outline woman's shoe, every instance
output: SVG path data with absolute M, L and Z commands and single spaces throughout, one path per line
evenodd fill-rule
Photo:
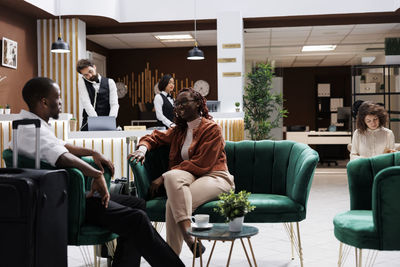
M 200 257 L 200 253 L 203 254 L 205 252 L 206 248 L 202 245 L 200 241 L 197 242 L 196 251 L 196 258 Z M 189 247 L 193 254 L 194 254 L 194 249 L 195 243 L 192 243 Z

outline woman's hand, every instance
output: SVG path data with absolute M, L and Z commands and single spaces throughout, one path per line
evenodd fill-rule
M 160 186 L 163 184 L 164 180 L 163 176 L 158 177 L 157 179 L 153 180 L 152 184 L 150 186 L 149 190 L 151 198 L 153 198 L 156 194 L 157 193 L 158 193 Z
M 384 149 L 384 153 L 393 153 L 398 151 L 394 149 L 390 149 L 386 148 Z
M 144 152 L 140 151 L 141 150 L 136 150 L 135 152 L 128 155 L 128 161 L 130 162 L 136 160 L 136 163 L 139 162 L 143 165 L 145 159 L 145 155 Z

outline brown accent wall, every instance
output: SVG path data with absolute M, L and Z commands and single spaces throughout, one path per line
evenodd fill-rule
M 17 69 L 5 67 L 0 64 L 0 76 L 6 76 L 8 77 L 0 82 L 0 105 L 10 104 L 12 113 L 18 113 L 22 108 L 26 109 L 27 107 L 22 98 L 21 89 L 27 81 L 37 75 L 37 47 L 36 24 L 36 19 L 32 18 L 12 9 L 0 5 L 0 38 L 6 37 L 7 38 L 17 42 L 18 44 Z
M 180 80 L 187 78 L 194 81 L 200 80 L 204 80 L 208 82 L 210 86 L 210 92 L 206 99 L 213 100 L 217 100 L 217 47 L 201 47 L 205 55 L 205 60 L 197 61 L 190 61 L 186 59 L 187 53 L 191 48 L 186 47 L 180 48 L 141 49 L 109 50 L 107 61 L 107 71 L 110 78 L 116 79 L 125 75 L 130 75 L 133 71 L 135 74 L 135 79 L 139 73 L 143 72 L 146 67 L 146 63 L 149 62 L 152 73 L 156 68 L 159 73 L 175 73 L 176 78 Z M 128 95 L 123 98 L 119 99 L 120 107 L 118 118 L 119 125 L 129 125 L 131 120 L 139 119 L 137 107 L 132 107 L 129 102 Z
M 350 66 L 345 66 L 343 67 L 308 67 L 286 68 L 282 68 L 283 82 L 283 94 L 285 101 L 284 105 L 289 111 L 288 117 L 284 119 L 284 126 L 301 125 L 309 125 L 311 130 L 316 130 L 317 112 L 317 83 L 331 83 L 331 97 L 344 97 L 344 106 L 351 106 L 351 70 Z

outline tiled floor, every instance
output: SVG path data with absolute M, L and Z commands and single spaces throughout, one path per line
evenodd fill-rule
M 317 168 L 311 190 L 308 204 L 307 219 L 300 223 L 301 239 L 303 247 L 304 263 L 304 267 L 314 267 L 337 266 L 338 252 L 339 242 L 334 238 L 332 218 L 339 212 L 349 209 L 349 197 L 347 185 L 347 177 L 345 168 Z M 261 267 L 267 266 L 288 267 L 300 266 L 300 262 L 296 254 L 294 261 L 290 259 L 291 255 L 290 244 L 286 233 L 282 224 L 250 224 L 259 228 L 259 234 L 251 238 L 252 243 L 257 263 Z M 230 246 L 230 242 L 222 243 L 218 241 L 210 266 L 226 267 L 226 262 Z M 379 252 L 374 266 L 391 267 L 400 266 L 400 252 Z M 240 242 L 235 242 L 230 266 L 249 266 L 242 248 Z M 68 260 L 68 266 L 72 267 L 85 266 L 79 251 L 76 247 L 69 247 Z M 184 245 L 183 251 L 180 256 L 186 266 L 191 266 L 192 262 L 192 255 L 188 248 Z M 354 253 L 354 249 L 352 249 L 344 266 L 355 266 Z M 206 249 L 205 256 L 207 260 L 211 248 L 212 242 L 205 242 Z M 142 266 L 149 266 L 143 259 Z M 102 259 L 102 266 L 106 266 L 106 261 Z M 363 255 L 367 255 L 368 251 L 363 251 Z M 200 266 L 198 260 L 195 266 Z M 161 233 L 165 237 L 165 231 Z

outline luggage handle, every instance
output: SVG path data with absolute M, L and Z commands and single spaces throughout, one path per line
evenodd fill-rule
M 35 125 L 36 131 L 36 142 L 35 140 L 36 145 L 35 166 L 36 170 L 40 168 L 40 140 L 39 135 L 40 137 L 40 131 L 41 123 L 39 119 L 24 119 L 20 120 L 16 120 L 12 121 L 13 137 L 13 167 L 16 168 L 18 167 L 18 157 L 17 140 L 17 136 L 18 126 L 21 125 L 31 125 L 31 124 Z
M 129 193 L 135 195 L 133 196 L 137 196 L 137 190 L 134 179 L 133 179 L 132 183 L 129 178 L 130 171 L 130 167 L 129 160 L 127 160 L 127 177 L 128 189 Z M 126 151 L 128 156 L 129 154 L 129 146 L 130 142 L 134 142 L 134 146 L 133 149 L 136 150 L 137 144 L 137 136 L 132 136 L 130 137 L 126 137 L 126 143 L 127 147 Z

